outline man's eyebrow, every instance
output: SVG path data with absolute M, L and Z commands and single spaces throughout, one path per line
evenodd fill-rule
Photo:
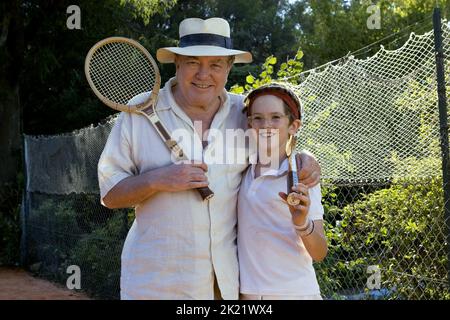
M 210 61 L 212 62 L 210 63 L 225 62 L 227 61 L 223 58 L 218 58 Z
M 226 58 L 216 58 L 218 59 L 214 59 L 210 61 L 211 63 L 222 62 L 226 62 L 225 59 Z M 199 57 L 195 56 L 183 56 L 187 59 L 190 59 L 199 60 Z

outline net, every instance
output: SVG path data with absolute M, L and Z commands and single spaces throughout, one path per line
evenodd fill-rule
M 305 80 L 294 87 L 304 103 L 306 117 L 303 128 L 298 137 L 298 149 L 304 148 L 314 153 L 323 167 L 323 175 L 327 179 L 366 183 L 371 182 L 390 181 L 394 178 L 421 178 L 439 174 L 440 168 L 439 128 L 436 87 L 434 42 L 433 31 L 418 36 L 412 33 L 408 41 L 398 50 L 388 51 L 383 48 L 373 56 L 363 61 L 350 56 L 338 65 L 333 65 L 320 72 L 311 72 Z M 448 28 L 444 30 L 444 49 L 447 57 L 450 51 Z M 428 159 L 430 165 L 417 168 L 411 166 L 415 160 Z

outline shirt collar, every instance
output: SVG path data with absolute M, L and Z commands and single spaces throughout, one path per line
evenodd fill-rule
M 267 169 L 263 169 L 260 176 L 274 176 L 278 177 L 282 176 L 286 174 L 289 168 L 288 161 L 288 160 L 286 157 L 281 163 L 278 169 L 273 169 L 271 168 Z M 256 164 L 252 164 L 251 167 L 252 177 L 256 176 L 255 175 L 255 170 Z
M 176 103 L 172 93 L 171 88 L 174 85 L 176 81 L 175 77 L 173 77 L 166 82 L 162 93 L 164 97 L 164 99 L 158 99 L 157 108 L 158 111 L 172 109 L 172 106 L 176 105 Z

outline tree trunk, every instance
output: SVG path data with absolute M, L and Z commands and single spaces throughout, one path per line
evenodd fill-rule
M 1 167 L 0 172 L 0 186 L 6 183 L 15 182 L 17 174 L 20 168 L 21 162 L 21 122 L 20 107 L 18 95 L 18 85 L 13 86 L 4 86 L 4 82 L 0 80 L 1 91 L 3 91 L 0 95 L 0 163 Z
M 4 1 L 0 6 L 0 68 L 0 187 L 16 182 L 17 174 L 21 169 L 21 159 L 22 141 L 21 137 L 22 127 L 22 112 L 19 97 L 19 78 L 23 57 L 23 22 L 20 7 L 20 0 Z

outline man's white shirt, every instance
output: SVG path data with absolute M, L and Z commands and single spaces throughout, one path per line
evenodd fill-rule
M 236 212 L 237 198 L 243 171 L 247 168 L 247 163 L 233 164 L 209 164 L 207 175 L 210 189 L 216 194 L 210 201 L 202 201 L 196 190 L 176 192 L 158 192 L 135 207 L 136 218 L 129 232 L 124 245 L 121 262 L 121 299 L 213 299 L 213 286 L 215 274 L 223 299 L 237 299 L 239 292 L 239 281 L 236 238 Z M 121 113 L 112 130 L 98 164 L 98 171 L 101 199 L 118 183 L 123 179 L 172 164 L 172 155 L 147 118 L 139 114 Z M 203 150 L 200 139 L 195 132 L 192 121 L 175 102 L 170 88 L 176 79 L 172 78 L 159 93 L 157 108 L 158 115 L 171 134 L 181 129 L 186 130 L 198 143 L 181 139 L 180 145 L 191 159 L 205 154 L 227 140 L 210 139 L 208 146 Z M 226 98 L 213 120 L 211 127 L 224 135 L 226 129 L 246 128 L 246 117 L 242 112 L 243 96 L 228 94 L 224 91 Z M 149 94 L 136 96 L 132 103 L 143 102 Z

